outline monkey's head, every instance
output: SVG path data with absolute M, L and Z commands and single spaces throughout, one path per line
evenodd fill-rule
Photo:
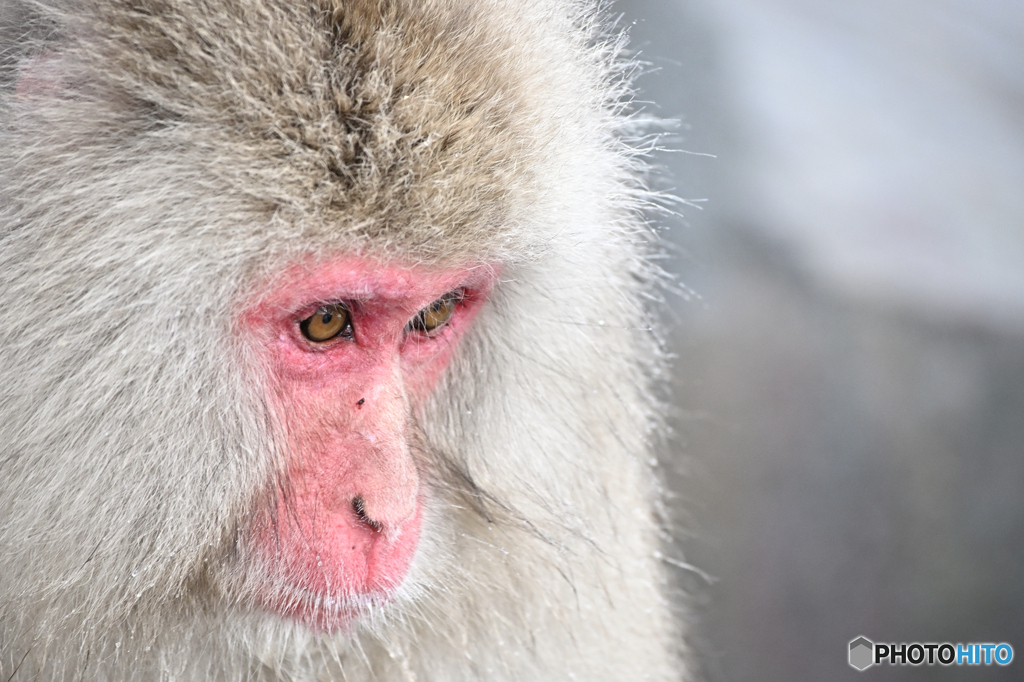
M 501 622 L 525 622 L 541 609 L 523 596 L 536 581 L 545 598 L 590 608 L 576 588 L 616 565 L 618 587 L 593 599 L 643 603 L 650 579 L 652 489 L 643 472 L 657 410 L 647 387 L 661 360 L 645 320 L 640 291 L 653 276 L 637 214 L 641 200 L 634 153 L 625 145 L 617 43 L 600 35 L 590 7 L 542 0 L 305 0 L 47 0 L 21 3 L 0 75 L 0 410 L 0 634 L 32 650 L 38 633 L 73 633 L 84 650 L 114 651 L 97 632 L 128 632 L 154 647 L 174 629 L 237 635 L 269 627 L 347 637 L 360 627 L 456 642 L 492 625 L 482 605 L 503 603 Z

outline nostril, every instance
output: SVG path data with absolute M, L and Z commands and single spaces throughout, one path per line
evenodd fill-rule
M 372 519 L 366 514 L 365 507 L 365 501 L 361 496 L 357 496 L 352 501 L 352 508 L 359 520 L 372 528 L 373 530 L 378 532 L 382 530 L 382 524 L 379 522 Z

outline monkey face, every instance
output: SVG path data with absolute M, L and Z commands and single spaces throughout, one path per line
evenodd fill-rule
M 376 263 L 365 259 L 345 258 L 325 264 L 290 269 L 240 318 L 239 331 L 246 336 L 267 376 L 267 401 L 283 433 L 287 458 L 267 521 L 255 525 L 250 538 L 263 575 L 254 598 L 266 608 L 322 631 L 344 627 L 367 603 L 387 601 L 406 576 L 418 546 L 425 494 L 409 431 L 494 284 L 494 268 L 466 267 L 438 270 Z

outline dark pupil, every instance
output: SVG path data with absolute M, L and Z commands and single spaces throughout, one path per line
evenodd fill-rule
M 333 317 L 332 313 L 327 312 L 322 315 L 322 323 L 325 324 L 329 324 Z

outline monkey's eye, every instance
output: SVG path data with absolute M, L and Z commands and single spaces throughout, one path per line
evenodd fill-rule
M 438 299 L 422 310 L 409 322 L 408 329 L 430 334 L 438 330 L 450 321 L 456 307 L 462 296 L 461 292 L 451 292 Z
M 347 307 L 340 302 L 321 306 L 312 316 L 300 322 L 300 329 L 303 335 L 309 340 L 316 343 L 322 343 L 339 336 L 351 336 L 352 332 L 350 313 Z

